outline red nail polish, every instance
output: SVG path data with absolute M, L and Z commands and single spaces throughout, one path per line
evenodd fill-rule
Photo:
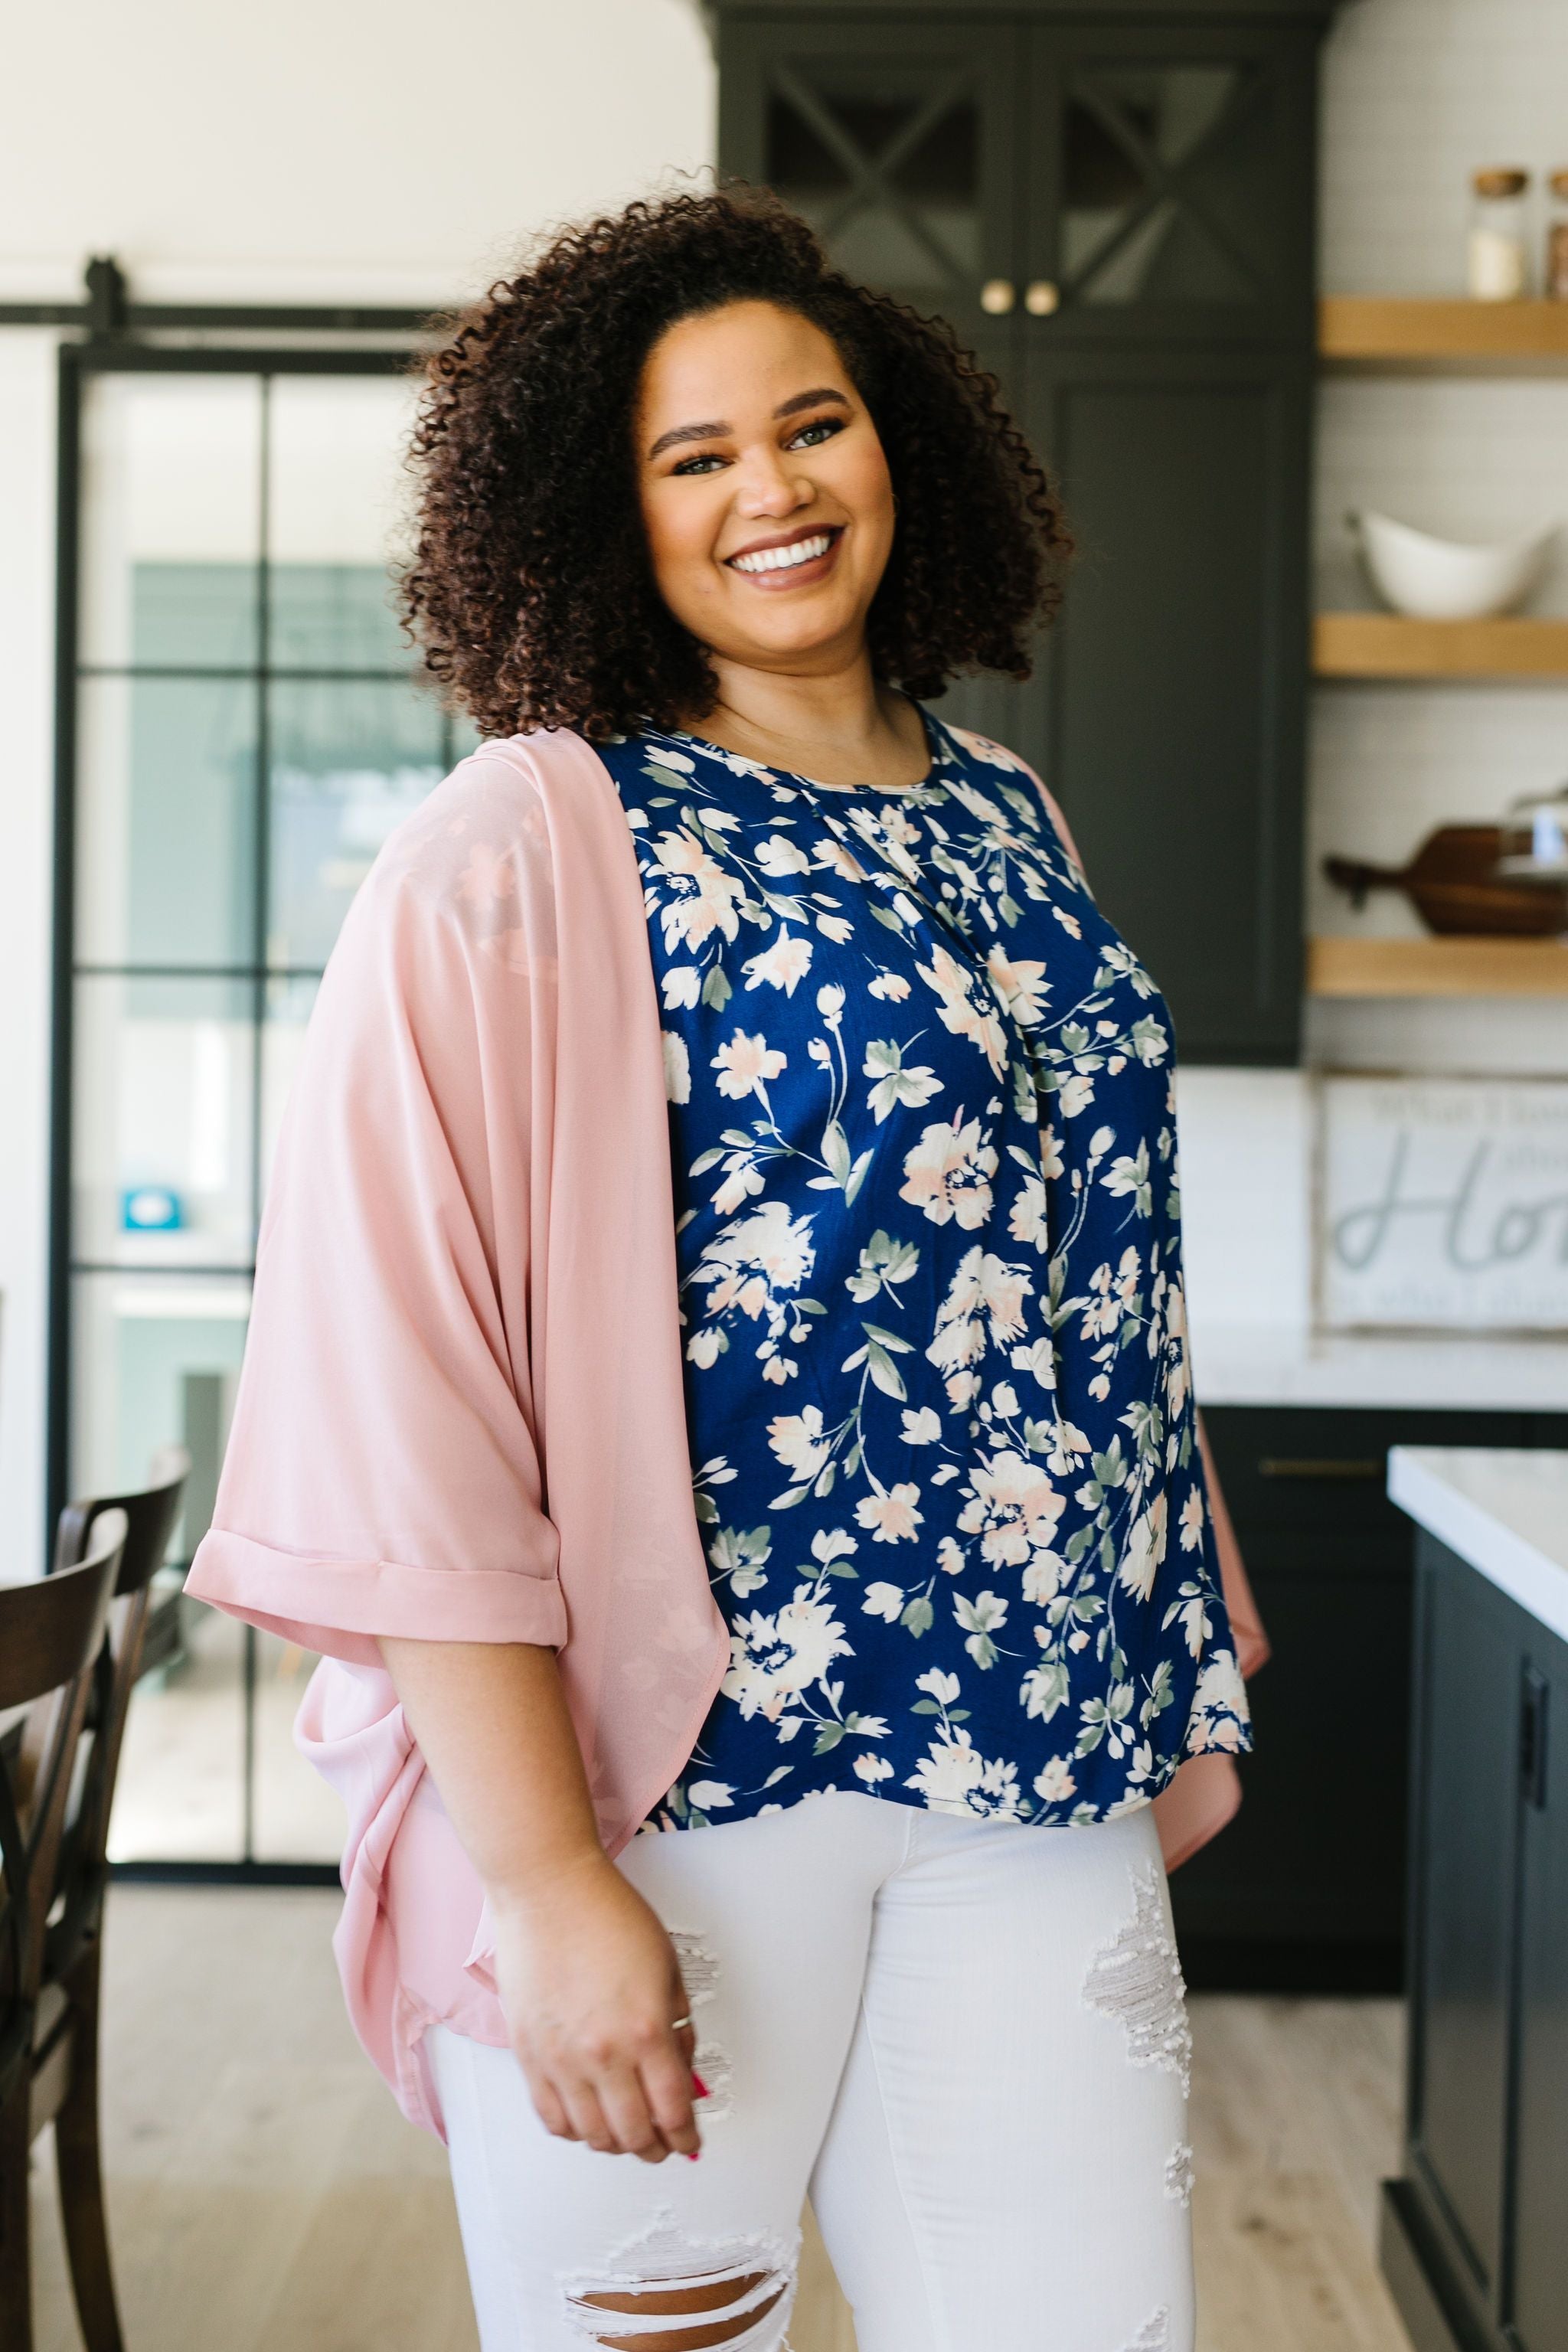
M 693 2068 L 692 2073 L 692 2081 L 699 2096 L 709 2096 L 708 2087 L 700 2074 Z
M 693 2161 L 699 2160 L 700 2151 L 686 2152 L 689 2160 Z

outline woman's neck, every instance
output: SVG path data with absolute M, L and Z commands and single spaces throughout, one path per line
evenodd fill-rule
M 874 680 L 866 656 L 843 670 L 817 676 L 792 676 L 716 660 L 720 697 L 710 711 L 686 722 L 688 731 L 720 747 L 830 785 L 906 789 L 925 776 L 931 759 L 919 709 L 908 697 Z

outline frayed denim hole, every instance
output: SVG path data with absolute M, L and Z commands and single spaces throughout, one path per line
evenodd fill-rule
M 1164 1922 L 1158 1874 L 1151 1864 L 1131 1873 L 1134 1915 L 1093 1958 L 1082 1994 L 1087 2005 L 1123 2024 L 1131 2063 L 1139 2066 L 1155 2066 L 1177 2075 L 1184 2097 L 1190 2090 L 1192 2041 L 1184 1998 L 1185 1989 L 1176 1948 Z

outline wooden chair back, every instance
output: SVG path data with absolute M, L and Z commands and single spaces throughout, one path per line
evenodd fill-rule
M 64 1824 L 47 1956 L 47 1974 L 58 1979 L 68 1974 L 100 1920 L 109 1874 L 107 1846 L 110 1819 L 130 1699 L 135 1683 L 154 1576 L 163 1561 L 192 1463 L 184 1447 L 169 1446 L 153 1456 L 148 1487 L 132 1493 L 81 1500 L 65 1507 L 57 1528 L 53 1575 L 68 1571 L 85 1558 L 107 1513 L 121 1515 L 127 1528 L 104 1640 L 95 1664 L 85 1724 L 91 1744 Z
M 59 1843 L 76 1772 L 77 1754 L 125 1538 L 124 1516 L 111 1513 L 100 1517 L 85 1557 L 69 1570 L 33 1582 L 0 1587 L 0 1712 L 26 1706 L 29 1711 L 16 1762 L 9 1769 L 0 1757 L 0 2105 L 18 2066 L 28 2064 L 33 2019 L 57 1875 Z

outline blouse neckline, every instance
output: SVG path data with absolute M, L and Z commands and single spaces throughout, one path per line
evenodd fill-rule
M 758 761 L 749 762 L 752 767 L 809 792 L 825 793 L 837 797 L 874 796 L 877 800 L 890 802 L 924 792 L 934 782 L 943 750 L 938 732 L 940 724 L 917 699 L 910 698 L 921 721 L 929 757 L 926 772 L 910 784 L 887 788 L 868 783 L 843 785 L 829 784 L 769 762 Z M 667 735 L 668 739 L 721 759 L 744 758 L 688 730 L 675 729 L 650 730 Z

